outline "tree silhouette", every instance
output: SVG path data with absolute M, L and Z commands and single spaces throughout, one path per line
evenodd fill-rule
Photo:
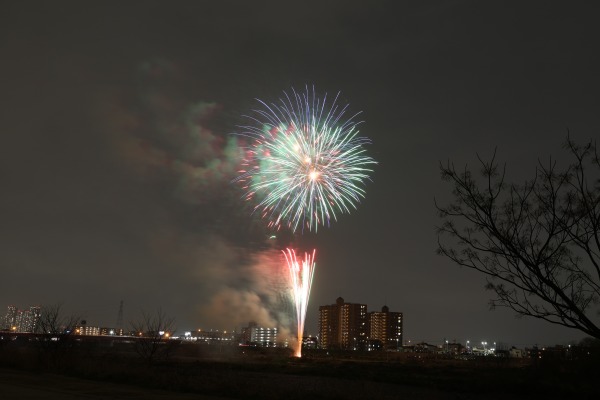
M 600 164 L 596 143 L 592 141 L 580 146 L 567 137 L 565 147 L 573 162 L 561 169 L 553 159 L 547 164 L 539 162 L 534 179 L 521 185 L 505 183 L 506 166 L 499 166 L 495 154 L 489 162 L 478 157 L 481 167 L 481 176 L 477 177 L 466 167 L 458 171 L 451 162 L 440 165 L 443 180 L 450 182 L 453 187 L 453 201 L 445 206 L 435 205 L 443 222 L 438 229 L 438 252 L 460 265 L 474 269 L 487 275 L 487 288 L 495 292 L 496 296 L 490 303 L 492 307 L 500 306 L 509 307 L 521 315 L 534 317 L 556 324 L 580 330 L 593 337 L 600 338 L 599 321 L 591 316 L 597 309 L 600 292 Z
M 73 346 L 73 334 L 76 326 L 80 320 L 80 317 L 75 315 L 65 315 L 60 304 L 41 307 L 39 320 L 36 326 L 37 339 L 37 343 L 39 351 L 40 361 L 46 366 L 53 369 L 58 369 L 65 366 L 67 356 L 70 354 Z
M 140 319 L 131 322 L 131 327 L 134 334 L 137 337 L 135 343 L 135 350 L 141 358 L 150 364 L 157 360 L 162 360 L 167 358 L 172 350 L 174 342 L 168 339 L 173 335 L 175 330 L 173 318 L 168 317 L 162 309 L 157 309 L 154 313 L 148 313 L 142 310 Z

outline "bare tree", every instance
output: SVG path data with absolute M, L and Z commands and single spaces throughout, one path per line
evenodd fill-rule
M 65 315 L 62 312 L 62 305 L 58 304 L 57 305 L 47 306 L 43 307 L 40 312 L 40 316 L 36 328 L 36 333 L 38 333 L 59 338 L 70 335 L 74 330 L 80 320 L 79 316 L 69 315 Z
M 552 159 L 547 165 L 539 161 L 534 179 L 521 185 L 505 183 L 506 164 L 501 167 L 496 161 L 496 153 L 489 162 L 479 158 L 482 178 L 476 178 L 468 168 L 457 170 L 453 164 L 440 165 L 442 178 L 453 185 L 453 201 L 445 206 L 436 205 L 443 223 L 438 229 L 438 252 L 460 265 L 474 269 L 488 276 L 487 288 L 495 292 L 496 296 L 490 303 L 492 307 L 501 306 L 512 308 L 519 315 L 536 317 L 552 323 L 580 330 L 593 337 L 600 338 L 600 329 L 597 318 L 592 317 L 593 311 L 597 311 L 600 292 L 600 164 L 596 143 L 591 141 L 581 147 L 568 138 L 565 147 L 572 158 L 572 164 L 560 169 Z
M 37 340 L 41 361 L 47 366 L 55 369 L 60 367 L 62 362 L 73 346 L 72 337 L 75 328 L 80 320 L 79 316 L 69 315 L 65 315 L 62 311 L 62 306 L 58 304 L 43 307 L 40 312 L 40 316 L 36 326 Z
M 150 364 L 159 359 L 164 359 L 168 357 L 173 346 L 173 342 L 169 340 L 175 330 L 174 323 L 174 319 L 169 317 L 160 308 L 153 313 L 147 313 L 143 310 L 141 316 L 138 320 L 131 322 L 131 327 L 137 338 L 135 342 L 135 349 L 140 357 Z

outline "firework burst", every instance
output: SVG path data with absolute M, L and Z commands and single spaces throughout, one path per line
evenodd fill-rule
M 358 136 L 357 124 L 354 119 L 358 114 L 346 119 L 347 105 L 342 107 L 337 104 L 339 93 L 331 103 L 327 104 L 327 96 L 320 98 L 307 88 L 302 94 L 293 90 L 291 95 L 285 92 L 279 103 L 268 104 L 260 100 L 261 109 L 254 110 L 254 116 L 247 116 L 253 123 L 242 127 L 245 131 L 239 134 L 251 138 L 238 180 L 246 190 L 245 199 L 256 201 L 255 212 L 259 212 L 262 218 L 267 219 L 271 228 L 278 229 L 286 225 L 293 233 L 300 228 L 315 232 L 319 225 L 327 226 L 341 213 L 348 213 L 356 207 L 365 193 L 363 186 L 371 171 L 370 166 L 376 162 L 365 154 L 364 146 L 370 140 Z
M 314 273 L 315 265 L 314 261 L 316 250 L 311 253 L 305 253 L 303 261 L 299 262 L 294 250 L 288 248 L 287 251 L 282 251 L 285 257 L 289 270 L 292 287 L 292 294 L 296 310 L 297 322 L 297 346 L 295 356 L 301 357 L 302 344 L 306 314 L 310 293 Z

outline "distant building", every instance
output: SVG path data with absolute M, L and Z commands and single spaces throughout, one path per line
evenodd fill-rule
M 41 308 L 38 306 L 32 306 L 27 310 L 20 310 L 11 305 L 7 307 L 7 312 L 2 322 L 2 329 L 9 330 L 14 332 L 25 333 L 34 332 L 37 330 L 41 316 Z
M 186 332 L 184 336 L 185 339 L 197 342 L 201 344 L 214 345 L 227 345 L 236 343 L 237 334 L 232 331 L 206 330 L 199 329 L 195 331 Z
M 331 348 L 340 347 L 339 332 L 339 322 L 340 308 L 339 304 L 335 304 L 331 305 L 319 306 L 319 335 L 320 347 L 326 349 Z M 340 301 L 341 297 L 337 300 Z
M 123 329 L 118 329 L 110 327 L 105 327 L 91 326 L 87 325 L 85 320 L 80 322 L 82 323 L 74 327 L 73 334 L 77 335 L 86 336 L 123 336 L 124 334 Z
M 403 330 L 403 314 L 400 312 L 390 312 L 388 306 L 383 306 L 381 312 L 370 312 L 368 315 L 368 339 L 372 341 L 375 340 L 379 341 L 384 349 L 390 349 L 399 350 L 402 344 Z
M 102 336 L 122 336 L 123 334 L 123 330 L 110 327 L 100 327 L 99 330 L 99 335 Z
M 275 347 L 277 342 L 277 334 L 278 330 L 276 327 L 272 328 L 255 327 L 251 333 L 251 343 L 255 343 L 259 346 L 264 347 Z
M 334 305 L 319 306 L 319 335 L 320 347 L 326 349 L 335 347 L 339 347 L 338 333 L 339 329 L 339 307 Z
M 248 345 L 252 345 L 262 347 L 276 347 L 277 343 L 278 327 L 262 327 L 258 326 L 255 322 L 251 322 L 248 327 L 242 328 L 241 337 L 241 344 Z
M 254 322 L 250 322 L 248 326 L 247 327 L 243 327 L 241 328 L 240 339 L 240 344 L 243 345 L 249 345 L 251 341 L 251 329 L 252 327 L 256 327 L 258 325 Z
M 74 333 L 77 335 L 88 336 L 99 336 L 100 334 L 100 327 L 91 326 L 83 325 L 79 325 L 81 326 L 76 326 L 75 329 Z
M 25 326 L 26 332 L 36 332 L 39 326 L 41 315 L 41 307 L 37 306 L 31 306 L 29 309 L 29 314 L 27 320 L 26 318 Z
M 316 337 L 312 336 L 307 336 L 309 337 L 303 337 L 303 345 L 302 343 L 303 348 L 310 349 L 317 349 L 318 347 L 318 340 Z
M 425 342 L 421 342 L 412 346 L 412 350 L 416 352 L 431 353 L 436 353 L 438 348 L 434 345 Z
M 461 354 L 466 351 L 463 345 L 454 341 L 450 343 L 447 342 L 443 345 L 444 349 L 444 353 L 452 354 L 453 355 L 457 355 Z
M 343 298 L 339 297 L 336 301 L 336 304 L 321 306 L 319 308 L 319 331 L 320 347 L 327 349 L 331 348 L 350 349 L 356 349 L 364 346 L 366 342 L 367 318 L 367 304 L 345 303 Z
M 513 346 L 509 351 L 509 356 L 512 358 L 523 358 L 524 356 L 524 351 Z
M 2 321 L 2 328 L 6 330 L 16 330 L 16 323 L 17 309 L 14 305 L 9 305 L 7 308 L 7 312 Z

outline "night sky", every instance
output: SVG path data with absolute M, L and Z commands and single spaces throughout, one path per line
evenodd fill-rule
M 24 307 L 62 303 L 65 310 L 86 318 L 89 325 L 112 326 L 116 322 L 120 299 L 124 300 L 124 321 L 134 319 L 140 311 L 161 308 L 176 319 L 178 330 L 240 328 L 252 319 L 264 324 L 290 325 L 291 305 L 285 302 L 284 268 L 278 251 L 289 242 L 301 250 L 317 249 L 317 268 L 308 312 L 307 333 L 317 334 L 318 305 L 332 304 L 339 295 L 349 302 L 367 303 L 370 312 L 386 305 L 405 314 L 405 340 L 499 342 L 520 345 L 567 343 L 584 337 L 582 333 L 526 318 L 516 318 L 510 309 L 489 310 L 485 277 L 436 255 L 438 218 L 433 201 L 448 202 L 451 188 L 440 179 L 439 161 L 476 166 L 478 154 L 487 159 L 497 147 L 498 159 L 507 162 L 509 180 L 519 182 L 533 177 L 538 159 L 566 160 L 562 147 L 568 131 L 578 143 L 598 136 L 600 124 L 599 24 L 590 2 L 367 1 L 251 2 L 213 1 L 41 2 L 1 1 L 0 36 L 0 314 L 8 304 Z M 337 94 L 352 112 L 362 111 L 360 133 L 373 141 L 367 151 L 378 163 L 366 187 L 367 195 L 357 210 L 315 233 L 298 236 L 282 233 L 277 241 L 269 241 L 263 221 L 253 216 L 240 188 L 229 182 L 236 175 L 239 147 L 235 133 L 245 114 L 258 105 L 255 98 L 276 102 L 284 90 L 314 85 L 319 93 Z

